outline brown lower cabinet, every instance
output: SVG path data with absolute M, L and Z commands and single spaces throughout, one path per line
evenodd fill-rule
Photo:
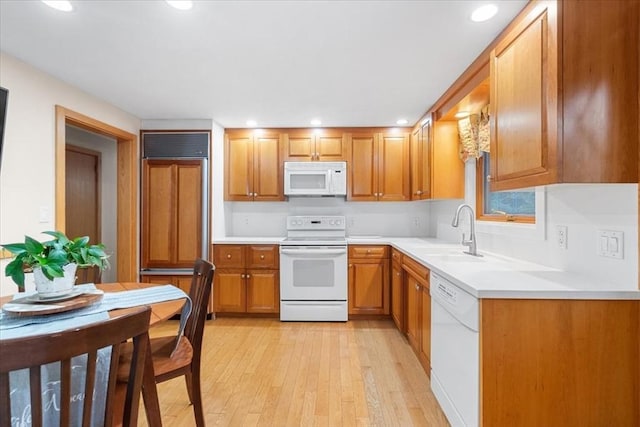
M 216 313 L 279 313 L 279 253 L 277 245 L 238 245 L 216 244 L 213 249 L 216 268 L 214 283 L 214 305 Z
M 480 299 L 479 361 L 479 408 L 482 426 L 640 426 L 640 301 L 626 300 L 588 300 L 490 299 Z M 410 257 L 392 250 L 392 317 L 398 326 L 401 308 L 396 309 L 396 299 L 403 298 L 405 328 L 408 341 L 428 375 L 430 374 L 431 330 L 431 308 L 429 270 Z M 403 267 L 405 295 L 399 296 L 394 289 L 398 263 Z
M 388 315 L 390 311 L 389 284 L 389 248 L 384 245 L 349 245 L 348 266 L 348 311 L 349 315 Z
M 411 258 L 406 255 L 402 257 L 402 268 L 404 271 L 404 276 L 406 304 L 406 332 L 409 343 L 416 354 L 427 374 L 430 375 L 431 324 L 431 306 L 429 276 L 429 270 Z

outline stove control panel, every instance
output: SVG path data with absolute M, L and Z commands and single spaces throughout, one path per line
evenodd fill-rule
M 289 216 L 287 219 L 287 230 L 345 230 L 346 224 L 345 216 Z

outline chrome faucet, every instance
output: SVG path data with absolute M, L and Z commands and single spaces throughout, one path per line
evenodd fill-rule
M 477 253 L 477 248 L 475 232 L 475 214 L 473 209 L 470 205 L 466 204 L 461 204 L 457 209 L 454 217 L 452 223 L 453 227 L 459 227 L 459 219 L 461 211 L 465 209 L 469 212 L 470 232 L 470 237 L 467 241 L 465 238 L 465 233 L 462 234 L 462 245 L 469 247 L 469 250 L 463 252 L 475 256 L 483 256 L 478 254 Z

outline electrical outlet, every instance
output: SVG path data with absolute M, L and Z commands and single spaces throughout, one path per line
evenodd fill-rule
M 414 217 L 413 221 L 414 225 L 416 228 L 420 226 L 420 222 L 419 217 Z
M 557 242 L 558 246 L 562 249 L 568 249 L 568 227 L 563 225 L 557 225 L 556 228 L 556 234 Z
M 48 206 L 40 206 L 39 211 L 39 222 L 42 223 L 47 223 L 51 221 L 51 217 L 50 210 Z

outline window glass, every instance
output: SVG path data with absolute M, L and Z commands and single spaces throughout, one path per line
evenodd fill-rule
M 490 184 L 487 179 L 489 168 L 490 154 L 485 152 L 479 164 L 481 171 L 481 189 L 482 193 L 480 199 L 482 200 L 481 219 L 530 222 L 535 220 L 535 188 L 512 191 L 491 192 L 490 188 Z

